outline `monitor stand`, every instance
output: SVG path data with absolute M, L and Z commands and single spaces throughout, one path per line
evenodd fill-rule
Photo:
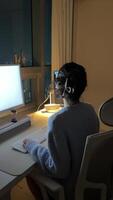
M 19 133 L 20 133 L 26 129 L 31 126 L 31 121 L 29 117 L 27 116 L 23 118 L 22 118 L 15 122 L 12 121 L 1 126 L 0 127 L 0 142 L 3 140 L 5 140 L 10 137 Z

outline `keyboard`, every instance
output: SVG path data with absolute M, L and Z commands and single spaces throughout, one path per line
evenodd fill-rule
M 46 132 L 44 134 L 44 129 L 46 131 L 47 129 L 48 128 L 45 127 L 41 128 L 39 131 L 38 129 L 38 134 L 37 135 L 35 134 L 31 134 L 27 136 L 24 138 L 23 138 L 16 142 L 12 145 L 12 149 L 18 151 L 22 153 L 29 153 L 27 151 L 23 146 L 23 141 L 25 138 L 34 140 L 41 144 L 47 140 L 47 137 Z M 42 133 L 43 130 L 43 135 Z
M 20 152 L 25 153 L 29 153 L 27 151 L 23 146 L 23 142 L 21 141 L 16 142 L 14 145 L 13 143 L 12 149 L 13 149 Z

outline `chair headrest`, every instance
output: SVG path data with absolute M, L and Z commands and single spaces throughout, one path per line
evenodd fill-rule
M 111 98 L 109 99 L 103 103 L 100 107 L 99 112 L 99 117 L 100 119 L 104 124 L 109 126 L 113 126 L 113 98 Z

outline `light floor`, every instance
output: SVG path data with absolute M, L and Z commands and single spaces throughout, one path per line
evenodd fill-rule
M 35 200 L 33 196 L 29 190 L 25 179 L 24 179 L 21 181 L 15 186 L 14 187 L 12 190 L 11 195 L 11 200 Z

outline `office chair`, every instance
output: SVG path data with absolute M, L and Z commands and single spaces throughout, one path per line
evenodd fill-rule
M 104 124 L 109 126 L 113 126 L 113 98 L 110 98 L 110 99 L 104 102 L 101 106 L 99 110 L 99 115 L 100 119 Z
M 113 149 L 113 130 L 107 132 L 94 134 L 93 135 L 87 136 L 84 151 L 82 160 L 80 170 L 75 188 L 75 200 L 94 200 L 92 199 L 99 200 L 110 200 L 112 195 L 112 178 L 113 158 L 113 153 L 112 155 Z M 43 195 L 44 200 L 49 200 L 48 193 L 47 191 L 50 191 L 55 194 L 55 200 L 65 200 L 64 190 L 62 186 L 51 179 L 47 177 L 43 176 L 40 175 L 38 181 L 40 185 Z

